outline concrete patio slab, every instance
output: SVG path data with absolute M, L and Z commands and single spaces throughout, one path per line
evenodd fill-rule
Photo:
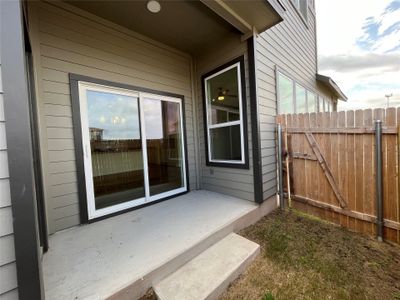
M 56 233 L 50 237 L 50 248 L 43 258 L 43 268 L 46 299 L 103 299 L 109 297 L 117 299 L 133 299 L 154 283 L 160 280 L 234 230 L 251 224 L 275 207 L 274 202 L 266 208 L 261 209 L 255 203 L 212 192 L 202 190 L 193 192 L 150 206 L 90 224 L 76 227 Z M 175 265 L 167 265 L 171 261 Z

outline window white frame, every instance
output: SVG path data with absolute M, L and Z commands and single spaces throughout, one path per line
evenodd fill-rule
M 187 191 L 186 160 L 186 155 L 184 137 L 184 132 L 182 99 L 155 94 L 102 85 L 83 81 L 79 81 L 78 85 L 79 93 L 79 100 L 82 138 L 84 170 L 86 187 L 86 201 L 88 213 L 88 219 L 90 220 L 145 204 L 185 192 Z M 129 201 L 100 209 L 96 209 L 95 202 L 92 161 L 90 146 L 90 139 L 88 114 L 87 105 L 87 96 L 86 94 L 88 90 L 93 91 L 110 93 L 133 97 L 138 99 L 139 115 L 139 121 L 141 134 L 144 178 L 145 186 L 145 197 Z M 156 99 L 158 100 L 178 103 L 180 111 L 181 142 L 182 156 L 182 171 L 183 187 L 151 196 L 150 193 L 147 152 L 146 135 L 144 117 L 144 102 L 146 98 Z
M 241 62 L 239 61 L 231 65 L 208 76 L 203 79 L 204 85 L 204 91 L 205 111 L 206 121 L 207 147 L 208 161 L 211 163 L 218 163 L 238 165 L 242 165 L 246 163 L 245 142 L 244 129 L 243 122 L 244 118 L 243 113 L 242 83 L 241 76 L 242 72 L 241 67 Z M 234 68 L 237 68 L 238 97 L 239 105 L 239 120 L 216 124 L 211 124 L 211 115 L 210 117 L 211 106 L 208 102 L 208 98 L 207 81 L 213 78 Z M 210 130 L 218 128 L 231 127 L 236 125 L 240 125 L 241 153 L 241 160 L 228 160 L 212 159 L 211 143 L 210 136 Z
M 280 84 L 279 81 L 281 76 L 282 76 L 290 80 L 292 83 L 293 92 L 292 107 L 293 114 L 299 113 L 297 110 L 297 104 L 296 85 L 300 86 L 306 90 L 306 103 L 307 113 L 312 113 L 308 111 L 308 107 L 309 95 L 315 95 L 316 99 L 316 103 L 315 112 L 327 112 L 328 110 L 328 102 L 329 100 L 330 110 L 332 112 L 334 108 L 332 100 L 324 99 L 319 93 L 307 88 L 302 84 L 288 76 L 286 72 L 280 69 L 280 67 L 276 66 L 275 77 L 276 75 L 276 92 L 278 104 L 277 105 L 277 110 L 278 114 L 282 114 L 281 104 L 281 92 L 279 89 Z M 322 103 L 322 111 L 320 109 L 320 103 Z M 288 113 L 283 113 L 284 115 Z

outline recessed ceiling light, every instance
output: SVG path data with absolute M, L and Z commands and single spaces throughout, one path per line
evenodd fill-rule
M 161 8 L 161 6 L 159 2 L 155 0 L 151 0 L 147 2 L 147 8 L 150 12 L 155 13 L 156 13 L 160 12 Z

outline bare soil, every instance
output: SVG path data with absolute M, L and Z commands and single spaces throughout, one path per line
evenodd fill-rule
M 284 212 L 278 211 L 267 216 L 254 225 L 243 230 L 240 234 L 249 239 L 261 245 L 261 254 L 252 264 L 229 288 L 220 299 L 261 299 L 265 300 L 284 299 L 400 299 L 400 247 L 396 245 L 378 242 L 372 238 L 352 232 L 332 224 L 293 210 Z

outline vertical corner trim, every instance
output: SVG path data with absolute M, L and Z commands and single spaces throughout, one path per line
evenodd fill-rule
M 0 1 L 0 36 L 3 88 L 4 86 L 4 108 L 6 123 L 6 134 L 7 144 L 13 224 L 18 291 L 19 299 L 44 299 L 39 243 L 36 204 L 35 199 L 34 172 L 32 144 L 28 82 L 25 55 L 24 33 L 22 9 L 22 1 L 14 0 L 12 1 Z
M 256 38 L 253 34 L 247 41 L 248 53 L 249 77 L 250 99 L 250 112 L 251 124 L 252 146 L 253 161 L 254 193 L 254 198 L 256 203 L 261 203 L 264 201 L 263 196 L 262 163 L 261 156 L 260 125 L 259 122 L 259 109 L 257 93 L 256 59 Z

